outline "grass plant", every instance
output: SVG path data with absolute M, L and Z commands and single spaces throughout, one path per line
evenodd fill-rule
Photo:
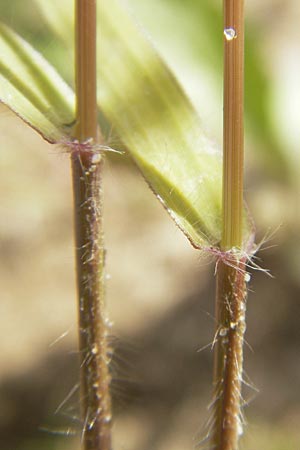
M 5 58 L 0 60 L 0 98 L 13 110 L 50 142 L 64 146 L 71 155 L 73 180 L 79 324 L 79 344 L 81 379 L 81 413 L 83 432 L 82 446 L 84 450 L 108 450 L 112 449 L 111 428 L 111 402 L 109 392 L 110 381 L 107 336 L 108 332 L 104 298 L 105 286 L 103 219 L 103 167 L 105 151 L 109 149 L 98 127 L 99 105 L 102 117 L 111 124 L 157 197 L 195 248 L 217 257 L 216 322 L 213 417 L 208 435 L 210 448 L 216 450 L 237 450 L 239 437 L 242 433 L 241 394 L 243 367 L 243 344 L 245 324 L 247 265 L 252 256 L 253 232 L 244 204 L 243 195 L 244 138 L 243 102 L 244 94 L 244 0 L 224 0 L 224 129 L 223 182 L 222 186 L 222 159 L 220 153 L 214 150 L 203 134 L 198 116 L 174 77 L 116 0 L 102 1 L 96 13 L 96 0 L 75 0 L 75 94 L 54 70 L 33 48 L 5 26 L 1 26 L 0 45 Z M 46 6 L 55 14 L 60 16 L 59 34 L 69 43 L 69 3 L 60 1 Z M 97 17 L 101 23 L 101 45 L 98 39 L 102 63 L 96 65 Z

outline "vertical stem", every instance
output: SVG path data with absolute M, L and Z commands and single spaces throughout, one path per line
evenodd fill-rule
M 97 27 L 96 20 L 96 0 L 76 0 L 75 19 L 75 39 L 76 57 L 75 70 L 76 98 L 77 105 L 76 116 L 77 121 L 76 136 L 81 141 L 91 138 L 96 139 L 97 135 L 97 96 L 96 61 L 96 31 Z
M 218 262 L 216 300 L 216 324 L 217 322 L 214 368 L 214 426 L 212 438 L 212 445 L 214 450 L 238 450 L 238 437 L 242 434 L 241 401 L 241 389 L 243 365 L 243 346 L 245 327 L 246 293 L 245 278 L 245 259 L 242 255 L 243 223 L 243 179 L 244 141 L 243 108 L 244 86 L 244 0 L 224 0 L 224 112 L 223 189 L 223 226 L 221 248 L 224 253 L 224 258 Z
M 107 330 L 104 307 L 104 262 L 102 182 L 103 159 L 101 155 L 94 150 L 98 135 L 97 118 L 96 85 L 96 0 L 75 0 L 76 82 L 76 123 L 74 138 L 78 142 L 71 155 L 72 159 L 73 186 L 74 198 L 76 255 L 77 285 L 79 300 L 79 337 L 81 392 L 81 412 L 83 423 L 82 445 L 84 450 L 111 450 L 111 405 L 109 393 L 110 376 L 108 366 Z
M 240 248 L 242 243 L 243 186 L 244 144 L 244 122 L 243 118 L 244 100 L 244 0 L 224 0 L 224 111 L 223 134 L 223 227 L 222 246 L 225 250 L 235 247 Z
M 243 423 L 241 411 L 241 390 L 243 366 L 243 348 L 245 325 L 246 298 L 245 277 L 245 261 L 241 260 L 235 262 L 236 267 L 230 267 L 227 262 L 221 261 L 218 266 L 217 279 L 216 302 L 216 318 L 217 324 L 214 367 L 214 426 L 212 440 L 214 450 L 238 450 L 238 439 L 243 431 Z

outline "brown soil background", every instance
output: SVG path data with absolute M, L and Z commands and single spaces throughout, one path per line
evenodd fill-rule
M 125 158 L 107 160 L 105 187 L 107 265 L 108 269 L 107 306 L 113 325 L 112 347 L 115 354 L 112 366 L 115 419 L 114 426 L 114 448 L 118 450 L 191 449 L 200 439 L 202 427 L 209 414 L 206 409 L 211 397 L 212 352 L 210 347 L 197 351 L 213 340 L 214 266 L 199 256 L 177 229 L 134 168 Z M 80 424 L 78 420 L 78 401 L 76 393 L 67 400 L 68 394 L 77 383 L 76 326 L 76 310 L 73 273 L 72 198 L 68 155 L 43 142 L 39 136 L 3 107 L 0 114 L 1 158 L 0 270 L 1 276 L 0 328 L 2 337 L 0 343 L 0 449 L 5 450 L 32 450 L 40 448 L 62 450 L 79 448 Z M 248 423 L 242 449 L 299 449 L 300 392 L 299 279 L 297 274 L 299 241 L 297 237 L 296 204 L 290 194 L 286 199 L 284 191 L 272 184 L 281 215 L 285 211 L 285 222 L 268 245 L 277 245 L 262 253 L 262 265 L 271 271 L 275 279 L 255 272 L 250 283 L 245 371 L 245 380 L 257 388 L 259 393 L 245 387 L 244 398 L 251 403 L 244 409 Z M 249 193 L 254 213 L 262 223 L 260 199 L 267 197 L 269 187 Z

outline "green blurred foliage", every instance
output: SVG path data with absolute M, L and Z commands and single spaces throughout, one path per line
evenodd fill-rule
M 188 0 L 184 2 L 177 0 L 154 0 L 150 2 L 146 0 L 121 0 L 122 3 L 129 7 L 136 18 L 146 30 L 150 32 L 159 51 L 165 56 L 169 52 L 174 53 L 173 45 L 178 46 L 180 53 L 185 52 L 184 60 L 175 62 L 172 67 L 185 88 L 189 92 L 188 86 L 189 78 L 184 76 L 196 68 L 204 72 L 213 84 L 216 96 L 219 102 L 216 113 L 219 118 L 222 105 L 222 9 L 219 1 L 213 0 Z M 246 123 L 249 134 L 249 141 L 253 143 L 250 150 L 255 152 L 255 157 L 258 162 L 257 166 L 262 165 L 267 169 L 270 175 L 288 181 L 292 169 L 288 149 L 280 142 L 270 109 L 274 94 L 274 85 L 267 61 L 262 53 L 261 44 L 264 39 L 264 31 L 252 16 L 251 21 L 247 21 L 245 48 L 245 101 Z M 67 81 L 73 85 L 72 67 L 73 55 L 51 32 L 47 27 L 38 8 L 32 8 L 32 1 L 28 0 L 21 1 L 13 0 L 9 2 L 1 1 L 2 20 L 13 28 L 36 47 L 59 71 Z M 205 115 L 206 104 L 197 104 L 197 108 L 200 114 Z M 103 60 L 99 64 L 106 64 Z M 208 102 L 215 100 L 208 98 Z M 220 119 L 216 122 L 220 125 Z
M 185 58 L 183 64 L 190 64 L 191 70 L 198 66 L 207 71 L 207 75 L 214 83 L 216 91 L 220 93 L 222 89 L 223 43 L 222 9 L 220 2 L 213 0 L 188 0 L 184 2 L 177 0 L 153 0 L 150 8 L 148 0 L 128 0 L 138 19 L 142 20 L 146 27 L 150 29 L 159 46 L 165 47 L 167 52 L 172 45 L 173 36 L 175 46 L 181 39 L 184 43 Z M 288 181 L 291 163 L 285 148 L 279 144 L 275 128 L 270 116 L 270 103 L 272 96 L 272 75 L 268 70 L 268 63 L 261 53 L 261 46 L 264 30 L 260 28 L 258 23 L 247 20 L 245 38 L 245 102 L 246 124 L 249 132 L 256 145 L 253 146 L 253 151 L 257 150 L 256 157 L 261 165 L 268 168 L 269 173 Z M 205 110 L 206 104 L 198 104 L 198 111 Z M 182 69 L 179 62 L 175 68 L 179 73 Z M 189 69 L 185 67 L 183 72 L 188 73 Z M 222 99 L 220 95 L 219 99 L 221 107 Z
M 19 34 L 45 56 L 69 84 L 73 85 L 72 66 L 72 56 L 63 44 L 51 32 L 45 23 L 42 15 L 32 0 L 14 0 L 8 1 L 4 0 L 0 0 L 1 20 Z

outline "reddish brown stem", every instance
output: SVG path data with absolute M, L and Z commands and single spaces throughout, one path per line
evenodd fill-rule
M 96 15 L 96 0 L 76 0 L 75 7 L 75 54 L 76 56 L 75 69 L 76 105 L 76 137 L 81 141 L 91 138 L 97 139 L 97 94 L 96 57 L 96 34 L 97 30 Z
M 245 326 L 246 295 L 245 276 L 245 259 L 242 255 L 243 235 L 243 180 L 244 146 L 243 102 L 244 94 L 244 4 L 243 0 L 224 0 L 224 133 L 223 170 L 223 227 L 221 249 L 226 256 L 218 262 L 217 273 L 216 314 L 216 336 L 214 370 L 214 419 L 212 437 L 212 449 L 217 450 L 238 450 L 238 437 L 242 432 L 241 407 L 241 388 L 243 365 L 243 346 Z
M 105 279 L 104 268 L 103 218 L 102 181 L 103 159 L 94 145 L 97 141 L 96 58 L 96 0 L 76 0 L 75 16 L 76 20 L 76 96 L 77 102 L 74 138 L 77 142 L 71 154 L 72 162 L 75 222 L 77 285 L 79 300 L 79 340 L 81 383 L 81 412 L 83 424 L 82 445 L 84 450 L 111 450 L 111 404 L 109 392 L 110 378 L 108 366 L 107 329 L 105 316 L 104 293 L 104 283 Z
M 236 261 L 237 267 L 230 267 L 226 262 L 220 261 L 218 265 L 217 280 L 216 307 L 216 318 L 217 322 L 214 369 L 214 387 L 215 391 L 214 406 L 215 421 L 213 435 L 213 449 L 218 450 L 236 450 L 238 447 L 238 439 L 242 432 L 242 419 L 240 406 L 241 398 L 241 389 L 243 365 L 243 347 L 245 327 L 246 296 L 245 277 L 245 261 Z
M 109 362 L 107 343 L 107 329 L 105 317 L 104 296 L 104 263 L 102 203 L 101 197 L 102 175 L 102 162 L 93 163 L 93 159 L 100 155 L 90 154 L 73 154 L 72 159 L 74 196 L 75 204 L 76 253 L 77 265 L 77 283 L 79 299 L 79 341 L 81 376 L 81 413 L 84 426 L 83 433 L 83 449 L 88 450 L 111 450 L 111 409 L 109 391 L 110 378 L 108 366 Z

